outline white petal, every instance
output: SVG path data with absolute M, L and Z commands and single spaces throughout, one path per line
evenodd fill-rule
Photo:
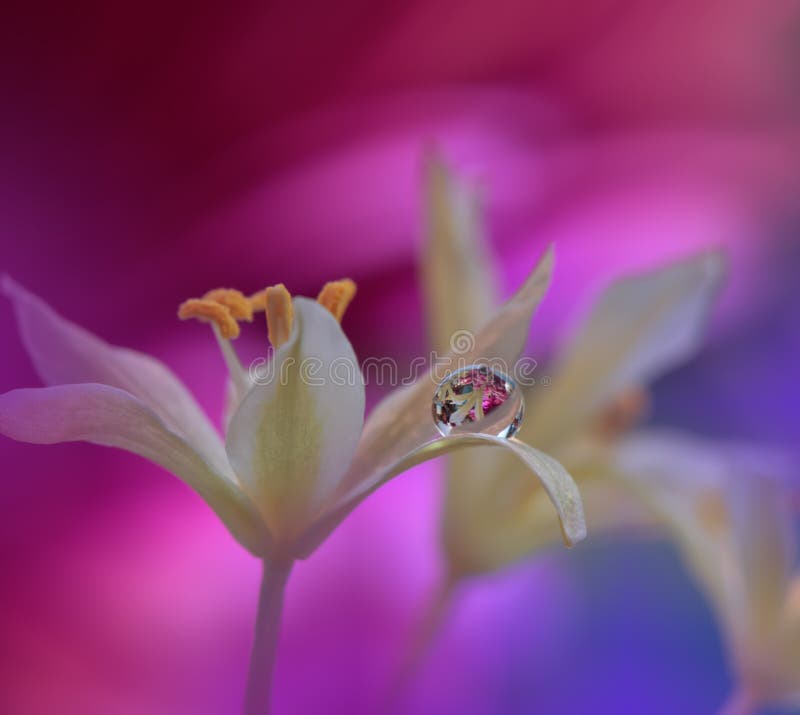
M 17 440 L 41 444 L 75 441 L 83 441 L 125 449 L 160 465 L 180 478 L 200 495 L 216 513 L 242 545 L 255 554 L 264 555 L 269 544 L 269 536 L 256 510 L 235 482 L 218 473 L 180 436 L 172 432 L 150 408 L 130 393 L 106 385 L 82 384 L 16 390 L 0 395 L 0 433 Z
M 344 492 L 368 489 L 380 480 L 380 476 L 396 462 L 422 445 L 435 439 L 438 433 L 433 423 L 431 413 L 432 396 L 438 381 L 429 373 L 411 385 L 397 389 L 375 407 L 366 422 L 356 455 L 343 483 Z M 456 365 L 461 360 L 466 364 L 479 358 L 501 361 L 510 366 L 516 362 L 525 345 L 531 320 L 550 283 L 553 266 L 552 246 L 545 253 L 529 277 L 516 294 L 497 310 L 476 334 L 473 349 L 462 354 L 448 356 Z
M 41 299 L 27 291 L 7 276 L 3 276 L 0 286 L 13 303 L 21 335 L 33 363 L 43 382 L 49 385 L 80 383 L 100 383 L 125 390 L 139 399 L 154 411 L 171 431 L 184 437 L 218 472 L 229 472 L 221 439 L 191 394 L 167 367 L 150 356 L 131 350 L 112 346 L 79 326 L 62 318 Z
M 685 360 L 697 350 L 711 305 L 716 295 L 724 270 L 723 256 L 715 251 L 649 273 L 621 279 L 610 286 L 601 296 L 559 360 L 552 384 L 537 391 L 537 399 L 530 404 L 522 437 L 534 439 L 541 446 L 567 439 L 587 420 L 627 388 L 642 386 Z
M 381 471 L 369 484 L 363 484 L 362 488 L 348 495 L 337 508 L 325 515 L 304 537 L 299 543 L 300 555 L 305 556 L 315 549 L 327 536 L 364 498 L 395 476 L 423 462 L 463 448 L 481 446 L 503 448 L 510 451 L 527 466 L 532 475 L 536 477 L 544 488 L 559 517 L 563 540 L 570 547 L 586 537 L 586 528 L 581 497 L 574 481 L 561 464 L 549 456 L 521 442 L 484 434 L 462 434 L 434 440 L 418 447 Z
M 795 550 L 788 494 L 772 471 L 783 469 L 772 453 L 735 445 L 717 444 L 668 432 L 653 431 L 628 437 L 619 447 L 618 465 L 621 476 L 670 528 L 695 576 L 706 591 L 726 632 L 741 670 L 747 670 L 749 664 L 773 657 L 781 616 L 790 582 Z
M 363 424 L 364 404 L 364 386 L 356 357 L 339 324 L 328 311 L 313 301 L 297 297 L 294 301 L 294 324 L 290 340 L 277 351 L 272 363 L 273 370 L 270 379 L 252 388 L 231 420 L 226 447 L 230 461 L 238 477 L 259 506 L 276 540 L 287 543 L 327 504 L 336 491 L 355 451 Z
M 441 161 L 432 156 L 426 163 L 425 182 L 426 237 L 421 265 L 426 301 L 426 315 L 433 348 L 441 353 L 449 352 L 452 335 L 461 330 L 474 331 L 489 318 L 497 303 L 492 264 L 484 236 L 484 223 L 477 190 L 458 180 Z

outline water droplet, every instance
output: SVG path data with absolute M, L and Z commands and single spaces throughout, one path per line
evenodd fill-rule
M 438 385 L 434 394 L 432 407 L 433 419 L 440 433 L 446 436 L 455 430 L 459 433 L 481 432 L 509 439 L 519 430 L 524 414 L 524 403 L 521 391 L 513 380 L 501 372 L 494 370 L 487 365 L 473 364 L 449 373 Z

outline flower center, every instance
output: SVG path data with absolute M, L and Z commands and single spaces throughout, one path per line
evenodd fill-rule
M 293 322 L 293 308 L 290 293 L 283 284 L 276 284 L 248 297 L 238 290 L 220 288 L 209 291 L 201 298 L 192 298 L 185 301 L 179 307 L 178 316 L 181 320 L 194 319 L 212 324 L 218 337 L 227 341 L 238 338 L 240 334 L 239 321 L 252 322 L 254 313 L 265 312 L 270 343 L 276 349 L 286 342 L 290 336 Z M 340 322 L 346 310 L 356 293 L 356 285 L 350 278 L 326 283 L 316 300 Z
M 645 418 L 649 409 L 650 402 L 649 393 L 642 387 L 631 387 L 619 395 L 608 405 L 601 412 L 595 420 L 592 429 L 595 435 L 603 441 L 613 442 Z
M 230 341 L 240 336 L 240 321 L 252 322 L 255 313 L 265 312 L 269 341 L 275 350 L 288 341 L 292 328 L 294 316 L 291 295 L 282 283 L 269 287 L 248 297 L 238 290 L 220 288 L 209 291 L 203 297 L 188 299 L 179 306 L 178 317 L 182 320 L 194 319 L 211 324 L 234 386 L 236 401 L 241 400 L 251 387 L 251 381 Z M 327 283 L 319 293 L 317 301 L 340 322 L 346 310 L 356 293 L 356 285 L 350 278 Z

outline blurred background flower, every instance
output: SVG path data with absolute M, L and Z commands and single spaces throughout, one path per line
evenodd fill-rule
M 558 242 L 556 281 L 534 327 L 533 356 L 545 357 L 573 311 L 613 277 L 704 246 L 724 244 L 731 255 L 731 275 L 704 354 L 655 386 L 653 422 L 795 450 L 800 434 L 796 367 L 800 358 L 797 300 L 800 109 L 800 4 L 794 1 L 565 2 L 541 7 L 523 2 L 404 3 L 272 4 L 14 4 L 4 6 L 0 28 L 0 267 L 103 338 L 156 354 L 177 369 L 214 418 L 222 413 L 223 366 L 201 330 L 176 323 L 177 303 L 219 284 L 255 290 L 282 280 L 294 292 L 309 293 L 333 275 L 351 275 L 361 287 L 345 326 L 360 357 L 426 354 L 415 262 L 421 232 L 419 182 L 422 151 L 434 142 L 462 172 L 483 183 L 492 246 L 503 267 L 500 286 L 506 296 L 519 284 L 547 242 Z M 4 578 L 0 587 L 0 711 L 19 713 L 236 713 L 243 684 L 258 571 L 198 498 L 155 468 L 127 455 L 81 444 L 39 448 L 1 440 L 0 550 Z M 720 706 L 732 682 L 709 609 L 668 546 L 595 539 L 572 553 L 553 552 L 470 590 L 456 612 L 409 700 L 414 713 L 710 713 Z M 277 671 L 276 712 L 368 713 L 378 702 L 409 624 L 439 569 L 435 528 L 440 470 L 421 467 L 364 504 L 313 559 L 297 568 Z M 0 390 L 38 384 L 14 333 L 11 308 L 0 306 L 3 345 Z M 255 331 L 240 341 L 244 357 L 260 348 Z

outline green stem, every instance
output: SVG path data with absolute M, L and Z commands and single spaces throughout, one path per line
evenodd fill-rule
M 286 585 L 293 565 L 292 560 L 276 560 L 264 559 L 263 564 L 262 580 L 260 589 L 254 639 L 251 654 L 247 687 L 243 711 L 244 715 L 268 715 L 270 708 L 271 686 Z

